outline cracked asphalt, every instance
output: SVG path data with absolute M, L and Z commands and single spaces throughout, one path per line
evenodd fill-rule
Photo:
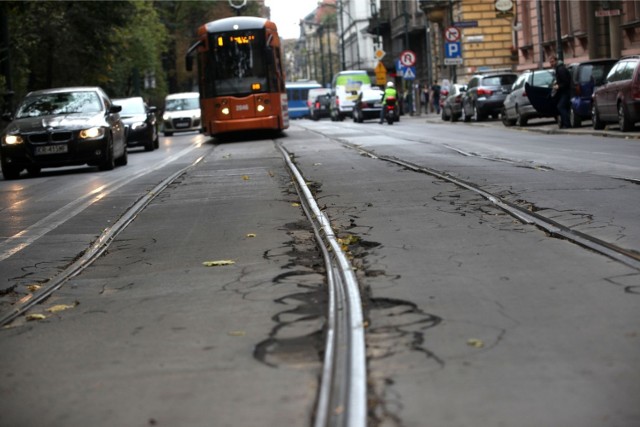
M 393 125 L 295 121 L 280 141 L 290 152 L 348 252 L 361 287 L 366 325 L 370 426 L 471 426 L 634 426 L 640 424 L 640 348 L 639 271 L 515 220 L 477 194 L 431 176 L 366 156 L 342 143 L 347 143 L 444 171 L 575 228 L 635 250 L 640 250 L 637 142 L 586 135 L 579 137 L 491 128 L 494 124 L 452 124 L 407 117 Z M 46 314 L 45 320 L 27 322 L 24 318 L 0 332 L 0 426 L 183 425 L 194 426 L 311 425 L 322 360 L 326 303 L 324 265 L 274 141 L 253 140 L 205 146 L 204 160 L 161 193 L 112 244 L 108 252 L 33 312 Z M 139 184 L 123 190 L 78 219 L 78 235 L 73 234 L 74 222 L 64 227 L 68 242 L 80 242 L 108 222 L 105 206 L 119 212 L 147 188 Z M 5 265 L 18 289 L 60 267 L 60 258 L 48 267 L 37 262 L 56 245 L 47 240 L 48 247 L 34 248 Z M 230 261 L 229 265 L 207 267 L 203 262 Z M 60 312 L 46 311 L 58 304 L 72 307 Z M 70 259 L 75 252 L 69 247 L 62 259 Z

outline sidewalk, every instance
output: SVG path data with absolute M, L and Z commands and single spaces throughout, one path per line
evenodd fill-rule
M 609 125 L 603 130 L 594 130 L 589 120 L 586 125 L 579 128 L 564 129 L 560 129 L 553 119 L 545 118 L 539 119 L 531 119 L 526 127 L 510 126 L 508 129 L 527 131 L 549 134 L 562 134 L 585 135 L 599 136 L 632 139 L 640 139 L 640 126 L 637 131 L 629 132 L 621 132 L 617 125 Z M 426 115 L 402 116 L 402 118 L 419 119 L 424 119 L 428 123 L 444 123 L 440 115 L 435 113 L 430 113 Z M 499 120 L 488 120 L 480 122 L 467 122 L 467 123 L 460 121 L 453 124 L 455 125 L 462 124 L 467 125 L 482 126 L 499 127 L 508 128 Z

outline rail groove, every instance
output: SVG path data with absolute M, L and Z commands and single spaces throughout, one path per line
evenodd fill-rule
M 281 144 L 277 144 L 283 155 L 286 164 L 292 176 L 306 215 L 313 225 L 314 232 L 321 248 L 327 269 L 327 277 L 329 288 L 329 302 L 326 343 L 322 376 L 314 423 L 314 427 L 365 427 L 367 422 L 366 354 L 365 350 L 364 327 L 359 287 L 351 266 L 336 237 L 325 214 L 320 210 L 302 176 L 291 159 L 291 155 Z

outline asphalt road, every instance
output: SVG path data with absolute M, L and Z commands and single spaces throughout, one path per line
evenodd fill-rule
M 83 170 L 45 172 L 44 177 L 0 183 L 2 210 L 2 309 L 6 311 L 30 294 L 29 284 L 45 285 L 137 200 L 168 175 L 190 164 L 195 164 L 157 196 L 112 243 L 106 253 L 28 314 L 42 314 L 45 319 L 28 321 L 24 315 L 0 331 L 0 426 L 183 425 L 193 426 L 311 425 L 321 369 L 326 307 L 326 293 L 323 263 L 276 144 L 289 150 L 350 256 L 362 291 L 366 323 L 370 426 L 567 426 L 634 426 L 640 424 L 640 345 L 639 270 L 516 220 L 479 194 L 428 174 L 418 173 L 380 158 L 397 158 L 458 178 L 571 228 L 632 251 L 640 251 L 639 207 L 640 140 L 580 131 L 559 134 L 546 124 L 529 130 L 507 129 L 495 123 L 449 124 L 432 117 L 405 117 L 396 125 L 295 121 L 283 138 L 214 143 L 194 134 L 162 139 L 162 150 L 130 156 L 130 165 L 105 173 Z M 76 200 L 88 200 L 101 184 L 113 189 L 79 212 Z M 25 247 L 10 255 L 20 233 L 32 236 Z M 183 153 L 163 166 L 142 172 L 178 153 Z

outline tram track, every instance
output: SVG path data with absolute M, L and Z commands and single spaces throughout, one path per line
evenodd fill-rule
M 37 291 L 29 295 L 20 303 L 16 303 L 10 312 L 0 314 L 0 327 L 9 324 L 35 306 L 43 302 L 59 289 L 69 280 L 82 272 L 104 253 L 115 239 L 136 217 L 142 210 L 166 188 L 200 162 L 205 156 L 201 156 L 190 164 L 166 178 L 149 191 L 126 210 L 114 224 L 103 231 L 87 250 L 62 271 L 47 282 Z
M 292 155 L 281 144 L 275 143 L 283 157 L 286 168 L 293 181 L 305 214 L 310 222 L 325 262 L 329 297 L 324 357 L 316 408 L 313 422 L 315 427 L 336 426 L 363 427 L 367 425 L 367 378 L 364 322 L 359 287 L 352 267 L 331 227 L 329 219 L 320 209 L 300 172 L 291 159 Z M 0 326 L 6 326 L 49 298 L 69 281 L 91 266 L 100 256 L 104 254 L 120 233 L 124 231 L 147 206 L 169 186 L 203 160 L 202 156 L 190 164 L 167 177 L 128 208 L 113 225 L 105 229 L 93 243 L 69 265 L 35 291 L 13 305 L 10 311 L 0 314 Z
M 447 173 L 413 163 L 393 156 L 381 155 L 357 145 L 340 140 L 336 141 L 346 147 L 357 151 L 369 157 L 398 165 L 415 172 L 426 174 L 451 183 L 478 194 L 513 217 L 526 224 L 531 224 L 536 226 L 554 237 L 561 238 L 612 259 L 640 271 L 640 253 L 619 246 L 582 232 L 570 228 L 535 212 L 514 204 L 497 195 L 483 189 L 478 185 L 455 177 Z

